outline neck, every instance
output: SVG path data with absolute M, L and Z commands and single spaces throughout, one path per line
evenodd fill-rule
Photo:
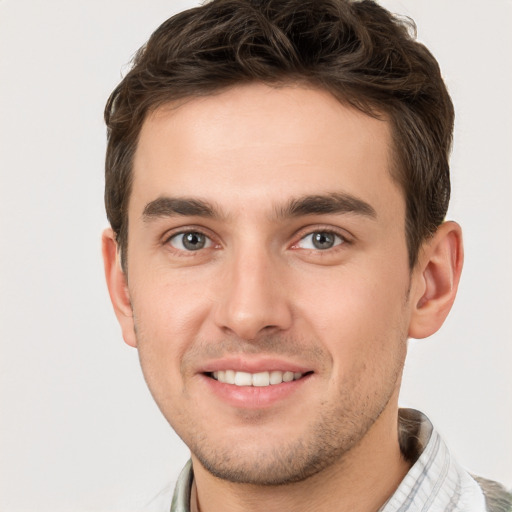
M 280 512 L 284 510 L 325 512 L 335 510 L 342 512 L 373 512 L 379 509 L 394 492 L 409 469 L 409 464 L 402 458 L 398 441 L 397 422 L 397 407 L 390 411 L 385 410 L 366 435 L 363 440 L 336 462 L 310 478 L 296 483 L 279 486 L 261 486 L 232 483 L 216 478 L 204 469 L 197 460 L 192 456 L 195 477 L 191 501 L 191 512 L 211 512 L 221 510 L 228 512 L 248 512 L 264 510 L 271 512 Z

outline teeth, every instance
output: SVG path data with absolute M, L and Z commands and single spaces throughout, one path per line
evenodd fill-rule
M 235 385 L 240 386 L 251 386 L 252 384 L 252 376 L 250 373 L 242 372 L 236 372 L 235 375 Z M 221 377 L 221 375 L 218 376 Z
M 271 385 L 274 385 L 279 384 L 283 382 L 283 372 L 279 371 L 271 371 L 269 375 L 269 381 Z
M 283 374 L 283 382 L 290 382 L 294 380 L 294 374 L 295 373 L 288 371 Z
M 255 386 L 261 387 L 265 386 L 269 386 L 270 382 L 270 379 L 269 372 L 259 372 L 261 373 L 256 373 L 252 375 L 252 385 Z
M 249 386 L 262 387 L 289 382 L 300 379 L 303 375 L 301 372 L 282 371 L 260 372 L 252 374 L 251 373 L 231 370 L 227 370 L 225 371 L 216 371 L 212 373 L 213 378 L 222 383 L 233 384 L 239 386 Z

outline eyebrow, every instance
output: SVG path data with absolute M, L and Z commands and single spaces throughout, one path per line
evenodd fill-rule
M 307 215 L 338 214 L 346 213 L 349 214 L 354 214 L 374 219 L 377 218 L 376 210 L 368 203 L 350 194 L 344 193 L 331 193 L 326 195 L 308 195 L 292 199 L 283 207 L 279 207 L 276 211 L 277 217 L 283 218 L 290 217 L 297 217 Z
M 148 203 L 144 208 L 142 216 L 145 221 L 154 218 L 180 216 L 196 216 L 208 218 L 213 218 L 219 216 L 214 207 L 205 201 L 197 199 L 183 198 L 160 197 Z
M 283 206 L 278 206 L 274 209 L 276 218 L 293 218 L 310 215 L 340 214 L 344 213 L 353 214 L 375 219 L 377 214 L 374 208 L 368 203 L 350 194 L 344 193 L 332 193 L 323 195 L 307 195 L 292 199 Z M 148 203 L 145 207 L 142 214 L 143 220 L 148 221 L 155 218 L 182 216 L 196 216 L 206 218 L 224 218 L 219 209 L 214 207 L 211 203 L 200 199 L 186 198 L 160 197 Z

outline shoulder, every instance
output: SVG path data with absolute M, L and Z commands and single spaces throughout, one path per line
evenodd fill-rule
M 487 508 L 489 512 L 512 512 L 512 493 L 499 483 L 497 482 L 473 475 L 474 480 L 478 483 L 482 490 L 486 500 Z

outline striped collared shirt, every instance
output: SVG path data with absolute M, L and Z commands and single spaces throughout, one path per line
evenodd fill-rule
M 409 460 L 415 460 L 411 468 L 394 493 L 378 511 L 381 512 L 512 512 L 512 502 L 508 502 L 510 495 L 501 490 L 497 508 L 487 508 L 484 494 L 479 484 L 461 467 L 456 462 L 438 433 L 433 428 L 427 417 L 418 411 L 410 409 L 401 409 L 399 419 L 401 430 L 401 449 Z M 190 512 L 190 501 L 193 473 L 191 461 L 188 461 L 180 475 L 175 488 L 170 512 Z
M 400 411 L 400 420 L 402 424 L 406 421 L 410 424 L 407 430 L 408 436 L 402 443 L 402 451 L 406 453 L 412 449 L 405 444 L 408 442 L 418 447 L 419 452 L 415 462 L 390 499 L 381 507 L 380 512 L 486 512 L 485 498 L 479 485 L 466 471 L 457 464 L 438 432 L 435 431 L 427 417 L 418 411 L 408 409 Z

